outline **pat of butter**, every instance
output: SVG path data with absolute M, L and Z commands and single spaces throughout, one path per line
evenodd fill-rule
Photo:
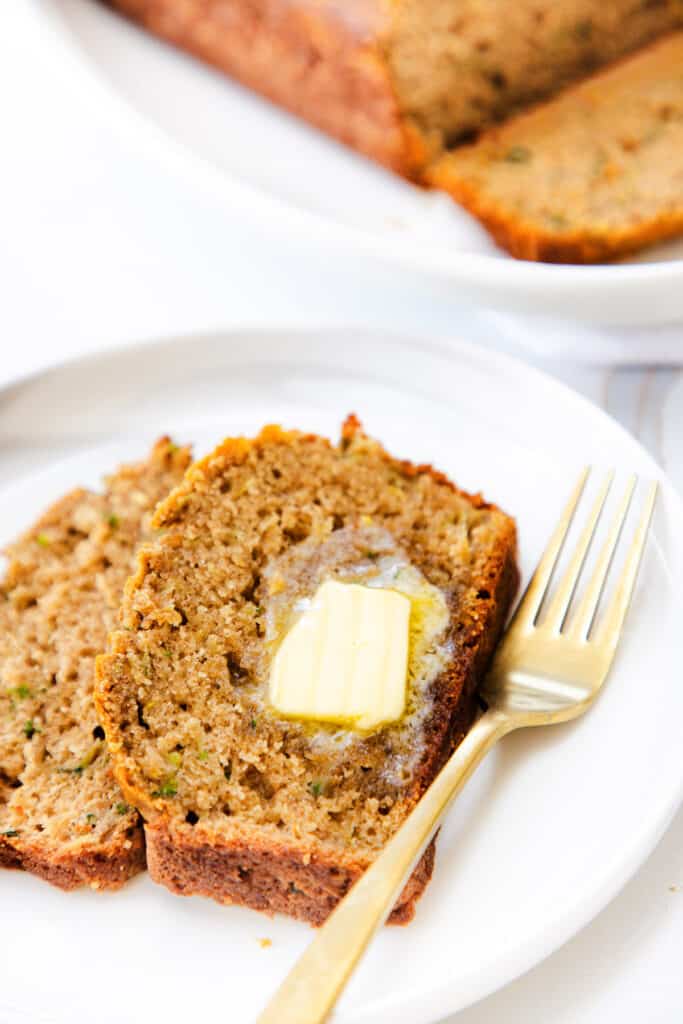
M 405 709 L 411 603 L 405 595 L 391 589 L 373 588 L 330 580 L 319 587 L 309 607 L 286 635 L 275 655 L 271 669 L 269 699 L 273 708 L 286 717 L 332 722 L 364 730 L 371 730 L 401 717 Z

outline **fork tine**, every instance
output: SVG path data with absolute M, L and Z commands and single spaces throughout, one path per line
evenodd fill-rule
M 609 471 L 594 503 L 591 513 L 579 539 L 569 564 L 550 603 L 547 613 L 543 617 L 543 627 L 559 632 L 564 621 L 588 552 L 608 494 L 614 478 L 614 471 Z
M 585 593 L 580 602 L 566 632 L 574 640 L 585 639 L 589 633 L 605 584 L 614 555 L 628 512 L 637 482 L 637 478 L 634 474 L 629 480 L 624 494 L 613 520 L 607 537 L 604 543 Z
M 599 626 L 597 641 L 616 646 L 631 599 L 646 542 L 658 492 L 658 485 L 655 481 L 649 488 L 642 514 L 621 575 L 614 594 L 606 612 L 604 622 Z
M 558 558 L 562 550 L 566 537 L 591 469 L 587 466 L 582 472 L 533 576 L 530 581 L 513 618 L 517 624 L 521 622 L 531 625 L 535 620 Z

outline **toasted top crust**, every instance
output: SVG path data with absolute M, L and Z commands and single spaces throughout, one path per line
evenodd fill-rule
M 514 522 L 478 495 L 467 495 L 430 467 L 395 460 L 364 434 L 353 416 L 345 423 L 339 447 L 317 436 L 268 426 L 255 439 L 230 438 L 188 471 L 183 482 L 156 511 L 155 524 L 164 534 L 139 554 L 137 571 L 126 586 L 121 629 L 111 635 L 109 653 L 98 660 L 96 701 L 104 722 L 117 776 L 128 798 L 140 808 L 153 826 L 169 822 L 174 831 L 221 844 L 250 836 L 311 850 L 327 844 L 340 854 L 376 850 L 398 825 L 431 778 L 449 741 L 449 728 L 470 674 L 471 650 L 477 647 L 491 620 L 492 591 L 515 554 Z M 272 594 L 269 567 L 299 545 L 325 543 L 336 532 L 368 522 L 389 532 L 414 565 L 446 596 L 451 616 L 447 638 L 452 651 L 448 665 L 430 685 L 428 714 L 409 738 L 402 723 L 363 737 L 340 735 L 276 717 L 263 698 L 265 622 Z M 409 762 L 400 760 L 406 751 L 419 754 Z
M 106 876 L 106 858 L 119 852 L 139 825 L 136 811 L 128 806 L 113 778 L 103 732 L 95 713 L 92 696 L 95 655 L 102 649 L 116 616 L 125 580 L 132 568 L 134 547 L 147 530 L 153 506 L 180 480 L 189 462 L 189 452 L 162 438 L 143 463 L 122 467 L 107 480 L 101 494 L 77 489 L 53 505 L 25 534 L 7 548 L 9 563 L 0 590 L 0 829 L 5 845 L 13 847 L 16 862 L 39 867 L 49 876 L 46 860 L 88 859 L 90 881 L 98 881 L 97 855 Z

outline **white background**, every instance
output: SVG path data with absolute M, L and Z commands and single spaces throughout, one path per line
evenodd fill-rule
M 399 273 L 282 236 L 269 227 L 192 190 L 157 157 L 137 150 L 125 134 L 100 117 L 93 99 L 60 82 L 57 62 L 31 60 L 31 44 L 17 0 L 0 4 L 0 176 L 0 300 L 0 382 L 68 355 L 154 336 L 238 324 L 353 323 L 469 337 L 519 353 L 591 397 L 618 418 L 657 456 L 679 487 L 683 487 L 683 374 L 675 365 L 620 368 L 614 363 L 594 365 L 602 350 L 613 358 L 622 341 L 630 359 L 635 341 L 627 333 L 595 333 L 591 366 L 568 361 L 572 332 L 565 324 L 551 360 L 541 355 L 547 327 L 468 310 Z M 485 1024 L 510 1019 L 575 1024 L 683 1021 L 683 986 L 680 951 L 683 947 L 683 813 L 679 815 L 655 853 L 615 902 L 573 941 L 525 977 L 457 1016 L 458 1024 Z M 636 357 L 646 360 L 650 339 L 644 334 Z M 676 360 L 669 330 L 667 348 L 670 365 Z M 643 680 L 656 698 L 657 679 Z M 581 352 L 587 351 L 585 329 L 580 334 Z

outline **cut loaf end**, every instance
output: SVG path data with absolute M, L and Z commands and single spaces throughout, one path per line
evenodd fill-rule
M 504 118 L 529 103 L 555 94 L 560 88 L 683 24 L 680 0 L 664 0 L 634 4 L 632 0 L 615 0 L 598 6 L 594 0 L 426 0 L 402 0 L 388 5 L 379 0 L 322 0 L 316 4 L 300 0 L 105 0 L 108 4 L 162 38 L 195 55 L 336 138 L 404 176 L 419 180 L 421 169 L 440 151 Z

